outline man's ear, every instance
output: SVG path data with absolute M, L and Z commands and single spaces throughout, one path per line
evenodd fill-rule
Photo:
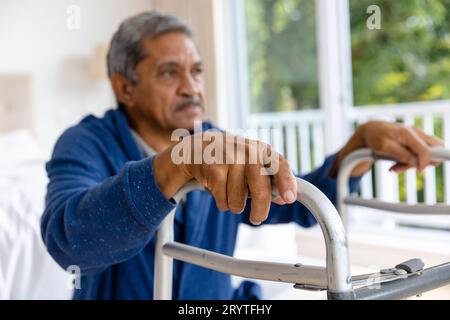
M 135 102 L 133 97 L 132 90 L 134 86 L 131 82 L 122 75 L 118 74 L 115 74 L 111 76 L 111 82 L 113 90 L 118 101 L 130 108 L 134 107 Z

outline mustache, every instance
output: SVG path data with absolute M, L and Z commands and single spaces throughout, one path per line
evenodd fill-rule
M 179 102 L 175 105 L 175 111 L 181 110 L 182 109 L 188 106 L 193 105 L 198 107 L 202 107 L 202 102 L 199 97 L 195 96 L 194 97 L 184 98 Z

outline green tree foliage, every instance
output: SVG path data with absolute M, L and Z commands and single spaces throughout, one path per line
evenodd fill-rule
M 355 105 L 362 105 L 379 104 L 444 99 L 450 99 L 450 0 L 350 0 L 352 39 L 352 53 Z M 369 30 L 366 24 L 368 16 L 366 10 L 369 5 L 378 5 L 381 10 L 381 30 Z
M 352 41 L 354 96 L 356 105 L 365 105 L 443 99 L 450 99 L 450 0 L 350 0 Z M 319 104 L 317 77 L 317 58 L 315 4 L 315 0 L 245 0 L 247 23 L 247 36 L 252 112 L 285 111 L 318 108 Z M 366 25 L 369 15 L 366 9 L 371 5 L 378 5 L 381 10 L 381 30 L 369 30 Z
M 318 108 L 317 61 L 315 26 L 315 8 L 314 1 L 308 0 L 245 0 L 247 20 L 247 37 L 252 112 L 285 111 Z

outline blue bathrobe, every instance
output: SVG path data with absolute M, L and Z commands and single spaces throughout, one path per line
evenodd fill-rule
M 74 291 L 74 299 L 153 299 L 155 235 L 162 221 L 175 206 L 174 202 L 165 198 L 155 181 L 153 169 L 153 157 L 145 158 L 133 138 L 125 113 L 121 109 L 109 110 L 102 118 L 89 116 L 63 134 L 57 142 L 51 159 L 46 166 L 49 179 L 45 210 L 41 223 L 42 236 L 50 254 L 61 267 L 78 266 L 81 272 L 80 287 Z M 177 208 L 175 219 L 175 241 L 233 256 L 238 228 L 241 223 L 249 224 L 249 202 L 241 216 L 218 210 L 212 196 L 202 191 L 195 191 L 188 194 L 186 204 Z M 252 282 L 246 281 L 237 288 L 232 287 L 230 276 L 225 274 L 175 260 L 174 266 L 173 299 L 256 299 L 261 297 L 260 288 Z M 282 206 L 272 204 L 267 224 L 295 222 L 305 228 L 316 224 L 314 217 L 299 203 Z M 303 177 L 318 187 L 334 202 L 336 194 L 336 180 L 327 176 L 337 155 L 328 157 L 320 168 Z M 353 191 L 358 187 L 359 179 L 352 179 L 350 184 Z M 205 123 L 203 129 L 212 129 L 211 123 Z

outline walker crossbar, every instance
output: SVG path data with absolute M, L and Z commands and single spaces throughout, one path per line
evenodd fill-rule
M 369 208 L 378 210 L 389 211 L 397 213 L 414 214 L 422 214 L 426 213 L 428 215 L 450 215 L 450 206 L 442 204 L 430 205 L 423 204 L 419 204 L 411 205 L 403 203 L 394 203 L 386 202 L 370 199 L 365 199 L 357 197 L 347 197 L 343 200 L 343 204 L 356 206 Z
M 355 197 L 351 197 L 348 183 L 352 170 L 361 162 L 369 160 L 380 160 L 395 161 L 392 159 L 377 155 L 368 149 L 361 149 L 350 154 L 343 160 L 338 174 L 337 187 L 337 207 L 345 226 L 348 222 L 348 214 L 347 205 L 354 205 L 362 207 L 366 207 L 379 210 L 384 210 L 396 213 L 421 214 L 446 215 L 450 215 L 450 206 L 441 204 L 433 205 L 418 204 L 414 205 L 391 203 L 370 199 L 363 199 Z M 432 158 L 436 161 L 450 161 L 450 150 L 442 148 L 432 148 Z
M 163 253 L 174 258 L 200 266 L 225 273 L 247 278 L 251 278 L 297 284 L 303 284 L 316 287 L 326 287 L 327 284 L 326 271 L 325 267 L 318 267 L 302 265 L 296 265 L 245 260 L 238 259 L 201 249 L 188 246 L 177 242 L 163 244 Z

